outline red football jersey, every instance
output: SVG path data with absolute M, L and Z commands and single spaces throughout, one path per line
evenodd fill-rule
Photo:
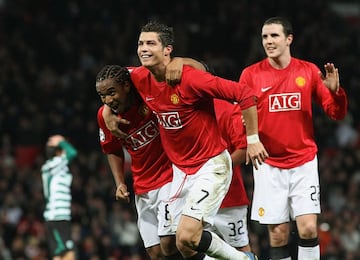
M 217 119 L 219 128 L 223 138 L 226 142 L 228 147 L 228 151 L 231 153 L 238 149 L 246 149 L 247 145 L 246 140 L 246 134 L 245 129 L 243 125 L 241 114 L 241 110 L 239 105 L 235 105 L 227 101 L 216 99 L 214 99 L 215 112 Z M 248 205 L 249 201 L 245 188 L 243 181 L 241 170 L 241 166 L 233 167 L 233 175 L 230 187 L 220 207 L 223 208 Z
M 320 70 L 315 64 L 292 57 L 291 62 L 287 68 L 280 70 L 273 68 L 267 58 L 244 69 L 240 77 L 240 83 L 245 84 L 253 88 L 258 99 L 259 131 L 259 135 L 261 140 L 268 152 L 270 157 L 265 162 L 276 167 L 287 169 L 299 166 L 313 159 L 317 152 L 317 146 L 314 139 L 314 134 L 312 116 L 312 102 L 314 101 L 319 104 L 330 118 L 336 120 L 344 118 L 347 112 L 347 97 L 344 90 L 340 88 L 337 94 L 332 93 L 323 83 L 318 74 Z
M 222 152 L 226 148 L 226 144 L 222 139 L 218 128 L 214 111 L 213 97 L 216 97 L 233 101 L 238 101 L 243 109 L 245 109 L 255 104 L 255 100 L 251 88 L 242 87 L 236 82 L 220 78 L 188 66 L 184 66 L 183 72 L 180 84 L 172 87 L 163 82 L 157 82 L 152 76 L 149 70 L 143 67 L 134 68 L 131 72 L 131 78 L 138 91 L 150 109 L 154 111 L 158 120 L 163 147 L 169 158 L 175 165 L 187 174 L 193 174 L 197 172 L 206 161 Z
M 172 181 L 172 165 L 162 148 L 157 121 L 155 116 L 144 103 L 134 105 L 129 111 L 118 116 L 130 121 L 130 125 L 120 125 L 119 128 L 130 135 L 125 139 L 119 139 L 112 135 L 106 126 L 102 114 L 104 105 L 98 111 L 97 117 L 100 134 L 100 143 L 102 150 L 105 154 L 116 153 L 124 146 L 131 157 L 131 167 L 134 189 L 135 194 L 141 194 L 158 188 L 167 183 Z

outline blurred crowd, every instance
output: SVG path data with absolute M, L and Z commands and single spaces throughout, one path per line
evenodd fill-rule
M 105 0 L 101 1 L 83 0 L 38 0 L 34 1 L 18 0 L 0 0 L 0 9 L 0 224 L 0 260 L 40 260 L 49 258 L 42 216 L 44 201 L 42 193 L 40 167 L 44 160 L 43 148 L 49 135 L 59 133 L 65 136 L 79 150 L 79 157 L 70 165 L 74 175 L 73 188 L 73 235 L 79 260 L 146 259 L 136 225 L 136 216 L 133 204 L 122 203 L 115 200 L 115 186 L 105 158 L 100 151 L 96 114 L 101 102 L 95 90 L 95 78 L 98 71 L 104 64 L 138 65 L 136 53 L 137 39 L 140 27 L 151 19 L 159 19 L 175 28 L 175 55 L 200 59 L 213 67 L 218 75 L 237 81 L 243 67 L 264 58 L 260 35 L 262 22 L 270 16 L 286 16 L 293 24 L 296 35 L 291 49 L 294 56 L 314 62 L 322 69 L 325 62 L 333 62 L 339 68 L 341 84 L 349 94 L 349 115 L 341 122 L 330 121 L 320 110 L 314 109 L 316 139 L 319 145 L 319 160 L 321 189 L 322 213 L 319 219 L 319 231 L 322 259 L 333 260 L 343 260 L 360 259 L 360 154 L 359 129 L 360 67 L 358 63 L 360 56 L 360 19 L 349 19 L 334 12 L 326 0 L 279 1 L 215 0 L 197 0 L 187 1 Z M 261 259 L 267 259 L 268 253 L 267 233 L 265 227 L 250 223 L 250 244 Z M 244 176 L 250 197 L 253 183 L 251 169 L 244 167 Z M 131 187 L 131 172 L 127 182 Z

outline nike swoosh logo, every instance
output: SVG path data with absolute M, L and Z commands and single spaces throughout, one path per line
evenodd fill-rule
M 145 101 L 151 101 L 155 99 L 154 97 L 145 97 Z
M 267 87 L 262 87 L 261 90 L 263 92 L 265 92 L 271 89 L 273 87 L 271 86 Z
M 191 205 L 191 210 L 201 210 L 199 208 L 195 208 L 192 206 Z

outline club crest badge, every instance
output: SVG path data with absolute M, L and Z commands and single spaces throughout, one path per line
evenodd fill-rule
M 172 94 L 170 98 L 170 99 L 173 105 L 174 104 L 175 105 L 179 103 L 179 98 L 177 94 Z
M 305 78 L 304 78 L 300 76 L 299 78 L 298 76 L 295 80 L 296 85 L 299 87 L 303 87 L 306 83 L 306 82 Z

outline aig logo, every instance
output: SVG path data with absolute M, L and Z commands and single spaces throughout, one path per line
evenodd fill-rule
M 152 120 L 145 124 L 145 125 L 134 132 L 125 139 L 125 141 L 133 150 L 137 150 L 151 142 L 154 139 L 159 135 L 159 131 L 156 124 L 157 123 Z
M 182 128 L 181 120 L 178 112 L 167 112 L 165 113 L 158 113 L 156 114 L 159 124 L 165 129 L 177 129 Z
M 301 110 L 301 97 L 300 93 L 285 93 L 283 94 L 277 94 L 269 95 L 269 112 L 292 111 L 290 110 Z

